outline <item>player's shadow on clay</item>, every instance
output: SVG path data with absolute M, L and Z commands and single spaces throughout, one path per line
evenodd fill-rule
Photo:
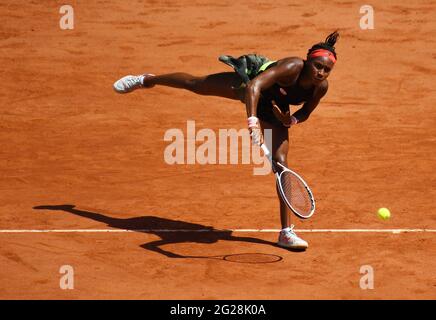
M 276 243 L 255 238 L 249 237 L 234 236 L 231 231 L 221 231 L 213 228 L 213 227 L 176 220 L 172 220 L 153 216 L 146 216 L 123 219 L 110 217 L 100 213 L 76 209 L 74 205 L 43 205 L 32 208 L 39 210 L 55 210 L 68 212 L 83 217 L 107 224 L 109 227 L 153 234 L 158 236 L 162 239 L 140 245 L 143 248 L 164 255 L 171 258 L 210 258 L 206 256 L 192 256 L 180 255 L 163 249 L 162 246 L 170 244 L 183 243 L 189 242 L 210 244 L 215 243 L 220 240 L 246 242 L 268 245 L 277 247 Z M 170 232 L 162 230 L 172 230 Z M 182 230 L 179 232 L 174 230 Z

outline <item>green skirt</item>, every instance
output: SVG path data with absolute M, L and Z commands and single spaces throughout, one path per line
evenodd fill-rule
M 264 71 L 269 65 L 275 62 L 270 60 L 266 57 L 260 55 L 254 54 L 247 54 L 249 55 L 244 55 L 237 58 L 227 55 L 223 55 L 219 57 L 220 61 L 232 67 L 235 71 L 241 78 L 244 84 L 246 84 L 260 73 Z

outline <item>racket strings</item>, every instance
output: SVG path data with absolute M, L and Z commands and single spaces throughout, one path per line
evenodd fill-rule
M 305 186 L 301 180 L 296 176 L 292 173 L 288 171 L 283 171 L 280 177 L 280 182 L 284 195 L 287 200 L 295 210 L 302 214 L 309 214 L 312 209 L 312 204 L 310 200 L 309 194 Z

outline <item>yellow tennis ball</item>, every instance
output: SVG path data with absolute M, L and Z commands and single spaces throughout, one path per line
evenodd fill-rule
M 385 220 L 389 219 L 391 215 L 389 209 L 385 208 L 380 208 L 377 213 L 380 219 Z

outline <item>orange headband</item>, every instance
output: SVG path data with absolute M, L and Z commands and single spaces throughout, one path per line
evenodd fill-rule
M 319 49 L 315 50 L 308 55 L 309 58 L 312 58 L 322 56 L 327 57 L 334 63 L 336 63 L 336 58 L 335 58 L 333 53 L 328 50 L 322 49 Z

